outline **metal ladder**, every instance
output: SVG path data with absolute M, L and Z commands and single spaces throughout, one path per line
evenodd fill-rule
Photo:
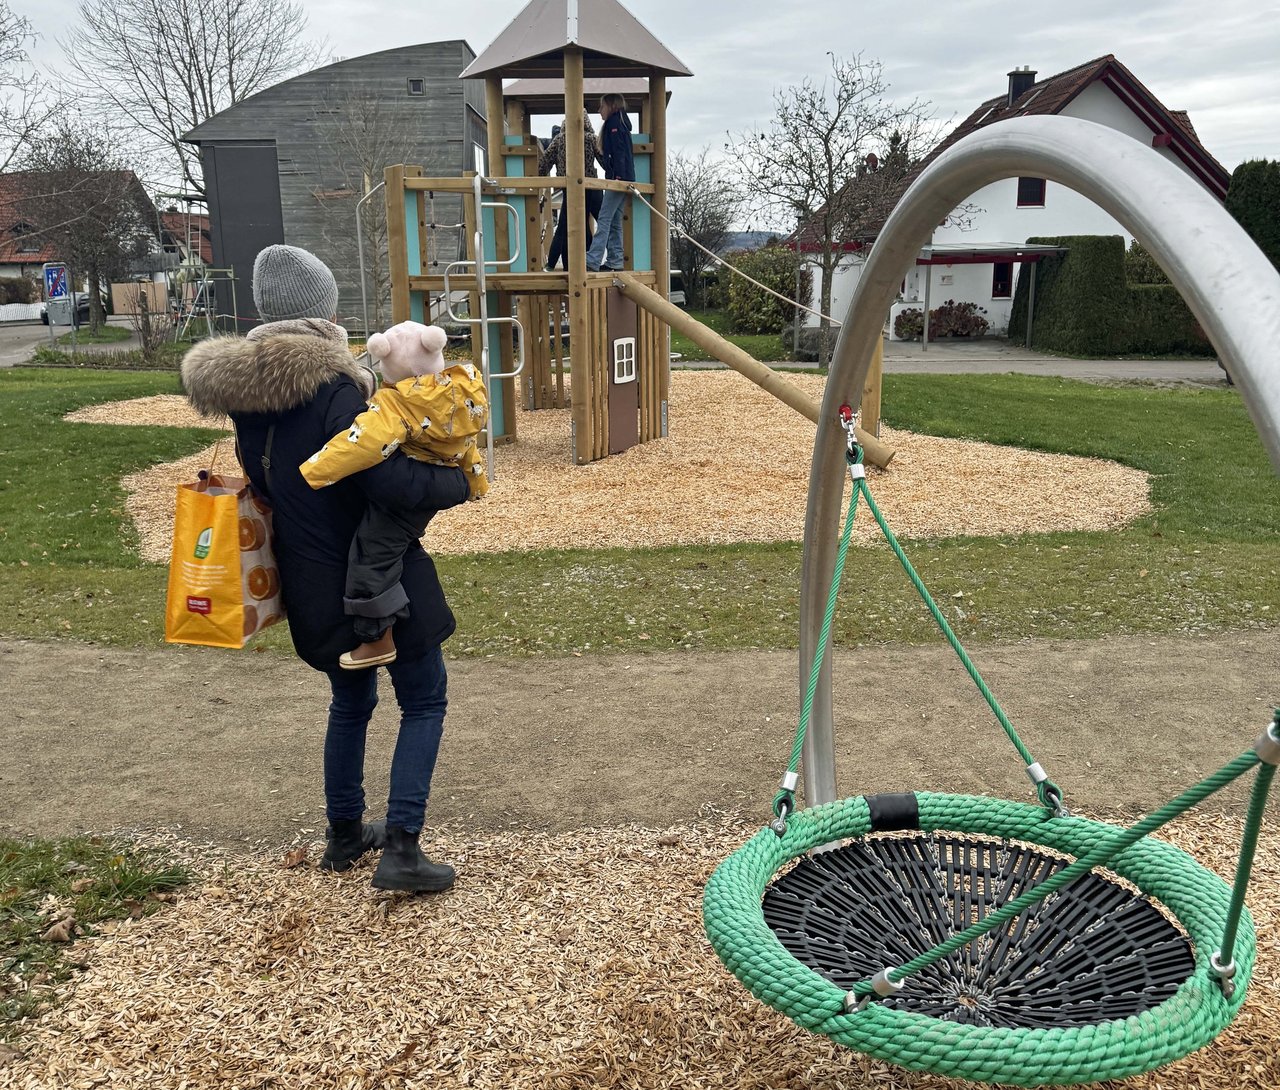
M 525 331 L 518 318 L 511 316 L 489 316 L 485 277 L 491 265 L 495 272 L 502 268 L 512 268 L 521 255 L 520 244 L 521 217 L 519 211 L 509 202 L 484 202 L 482 188 L 485 181 L 477 174 L 473 179 L 473 189 L 476 206 L 476 228 L 472 240 L 475 260 L 458 260 L 447 264 L 444 273 L 444 296 L 447 313 L 452 321 L 478 328 L 481 339 L 481 370 L 491 406 L 493 401 L 492 380 L 517 377 L 523 370 L 525 361 Z M 515 245 L 511 258 L 488 261 L 484 259 L 484 209 L 506 209 L 514 222 Z M 488 337 L 491 325 L 510 324 L 516 337 L 516 362 L 512 372 L 490 372 Z M 474 268 L 480 312 L 479 318 L 461 317 L 452 308 L 452 292 L 449 282 L 451 271 Z M 494 467 L 493 422 L 491 414 L 486 431 L 486 468 L 491 481 L 496 481 Z

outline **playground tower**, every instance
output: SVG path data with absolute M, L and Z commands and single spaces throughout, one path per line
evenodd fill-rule
M 417 168 L 396 165 L 385 172 L 393 320 L 432 321 L 444 300 L 468 292 L 474 358 L 491 375 L 493 440 L 515 440 L 515 397 L 528 409 L 564 407 L 566 370 L 572 419 L 571 458 L 582 465 L 666 434 L 670 360 L 668 327 L 620 292 L 612 272 L 589 273 L 586 268 L 586 191 L 634 188 L 624 224 L 626 274 L 667 298 L 669 294 L 668 224 L 644 203 L 666 215 L 666 79 L 693 74 L 615 0 L 532 0 L 460 76 L 485 80 L 488 133 L 484 167 L 476 176 L 428 178 Z M 584 107 L 599 127 L 598 102 L 605 92 L 621 92 L 640 124 L 632 137 L 637 179 L 633 184 L 586 176 L 583 140 L 566 139 L 566 177 L 538 177 L 539 144 L 531 129 L 534 116 L 546 115 L 576 131 Z M 553 209 L 561 203 L 567 218 L 567 270 L 542 270 L 554 226 Z M 435 197 L 462 194 L 463 223 L 442 225 L 435 217 Z M 436 259 L 446 231 L 462 232 L 467 260 L 450 264 Z

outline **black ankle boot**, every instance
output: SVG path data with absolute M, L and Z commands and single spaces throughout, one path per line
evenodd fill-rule
M 326 849 L 320 864 L 321 869 L 340 872 L 349 870 L 362 855 L 369 851 L 383 847 L 386 837 L 385 823 L 381 821 L 366 824 L 360 818 L 333 822 L 326 828 Z
M 393 826 L 386 826 L 386 843 L 372 881 L 372 886 L 377 889 L 410 892 L 437 892 L 447 890 L 454 883 L 455 871 L 451 866 L 431 863 L 422 852 L 419 843 L 419 833 Z

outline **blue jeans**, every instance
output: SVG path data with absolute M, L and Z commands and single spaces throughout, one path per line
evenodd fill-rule
M 586 255 L 587 269 L 608 267 L 621 268 L 624 264 L 623 241 L 623 215 L 627 193 L 607 189 L 604 193 L 597 221 L 596 235 Z
M 441 649 L 437 647 L 413 662 L 398 661 L 387 667 L 401 712 L 401 722 L 391 766 L 387 824 L 414 832 L 420 831 L 441 739 L 447 703 L 447 674 Z M 335 670 L 328 672 L 333 694 L 324 749 L 324 774 L 327 818 L 330 822 L 360 818 L 365 811 L 364 764 L 367 727 L 377 702 L 377 668 L 356 671 Z

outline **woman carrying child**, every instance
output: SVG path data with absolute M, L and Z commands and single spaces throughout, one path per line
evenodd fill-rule
M 343 328 L 335 324 L 339 294 L 332 272 L 308 250 L 275 244 L 259 253 L 253 269 L 253 298 L 265 323 L 244 337 L 216 336 L 194 346 L 182 363 L 182 381 L 190 401 L 202 414 L 230 416 L 241 462 L 255 490 L 272 505 L 275 551 L 291 636 L 299 658 L 328 676 L 332 694 L 324 747 L 324 788 L 329 826 L 322 868 L 347 871 L 363 853 L 386 843 L 373 878 L 375 888 L 421 892 L 447 889 L 454 880 L 453 868 L 429 861 L 418 846 L 447 705 L 447 678 L 441 646 L 456 626 L 431 559 L 416 540 L 404 550 L 400 579 L 410 606 L 393 628 L 398 657 L 388 668 L 402 716 L 391 770 L 385 834 L 380 823 L 363 823 L 365 734 L 377 700 L 377 670 L 343 671 L 338 658 L 357 644 L 352 617 L 344 610 L 349 548 L 369 502 L 444 510 L 464 502 L 471 492 L 463 470 L 408 458 L 392 458 L 317 492 L 304 479 L 298 467 L 338 432 L 350 427 L 372 393 L 372 376 L 351 357 Z

